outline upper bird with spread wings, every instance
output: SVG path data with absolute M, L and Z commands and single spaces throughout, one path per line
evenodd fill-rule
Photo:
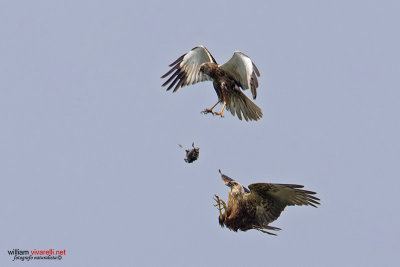
M 218 208 L 220 212 L 219 221 L 221 227 L 225 226 L 231 230 L 236 231 L 240 230 L 245 231 L 253 229 L 272 235 L 277 235 L 265 230 L 282 230 L 279 228 L 268 225 L 277 219 L 286 206 L 291 206 L 296 205 L 300 206 L 304 205 L 316 207 L 319 203 L 319 198 L 313 196 L 315 192 L 300 189 L 303 185 L 287 184 L 257 183 L 249 185 L 249 189 L 243 186 L 239 183 L 231 178 L 223 174 L 219 171 L 224 184 L 230 188 L 228 199 L 228 205 L 216 195 L 214 199 L 217 203 Z M 221 210 L 225 210 L 224 214 Z
M 263 115 L 261 109 L 255 104 L 244 94 L 240 88 L 244 90 L 250 89 L 254 100 L 257 95 L 258 80 L 256 76 L 260 76 L 258 69 L 248 56 L 239 51 L 235 51 L 231 59 L 223 65 L 218 65 L 214 58 L 204 46 L 198 46 L 180 57 L 170 65 L 171 69 L 160 78 L 164 78 L 173 73 L 169 78 L 162 86 L 169 85 L 167 90 L 174 88 L 172 92 L 176 92 L 181 87 L 212 79 L 218 98 L 218 102 L 212 107 L 203 111 L 204 114 L 211 113 L 223 117 L 223 112 L 225 108 L 242 120 L 242 116 L 246 120 L 259 120 Z M 212 111 L 218 103 L 224 103 L 220 112 L 214 112 Z

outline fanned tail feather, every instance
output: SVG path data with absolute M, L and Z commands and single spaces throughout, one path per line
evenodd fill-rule
M 243 117 L 246 121 L 252 121 L 252 120 L 256 121 L 262 118 L 263 114 L 261 109 L 247 97 L 244 93 L 239 90 L 235 90 L 235 92 L 230 95 L 230 99 L 229 103 L 226 103 L 226 109 L 231 112 L 233 116 L 237 115 L 237 116 L 241 121 Z

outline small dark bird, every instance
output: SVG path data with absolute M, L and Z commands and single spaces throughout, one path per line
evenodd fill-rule
M 194 146 L 194 141 L 192 144 L 193 149 L 185 149 L 186 153 L 186 158 L 184 159 L 186 163 L 191 163 L 196 160 L 198 159 L 199 155 L 199 150 L 200 148 Z M 184 149 L 182 145 L 179 144 L 179 146 L 183 149 Z
M 251 184 L 248 189 L 233 179 L 223 174 L 219 170 L 222 179 L 226 186 L 230 187 L 228 199 L 228 205 L 216 195 L 214 199 L 217 203 L 218 208 L 220 213 L 219 220 L 221 227 L 225 226 L 231 230 L 236 231 L 240 230 L 245 231 L 253 229 L 272 235 L 277 235 L 268 231 L 273 230 L 282 230 L 279 228 L 268 225 L 277 219 L 286 206 L 290 206 L 297 205 L 297 206 L 308 205 L 315 207 L 319 204 L 320 199 L 314 196 L 315 192 L 300 189 L 303 185 L 285 184 L 259 183 Z M 221 210 L 225 210 L 224 214 Z
M 160 78 L 165 78 L 170 75 L 168 79 L 162 86 L 170 84 L 167 91 L 174 87 L 173 92 L 175 92 L 181 87 L 209 80 L 213 81 L 213 85 L 218 97 L 217 103 L 212 107 L 203 111 L 204 114 L 210 113 L 224 117 L 223 112 L 225 108 L 232 113 L 233 117 L 236 114 L 241 121 L 243 116 L 246 121 L 251 120 L 259 120 L 262 116 L 262 110 L 247 97 L 241 90 L 250 89 L 254 100 L 257 96 L 258 78 L 260 74 L 256 66 L 248 56 L 239 51 L 235 51 L 231 59 L 223 65 L 218 65 L 214 58 L 204 46 L 198 46 L 180 57 L 170 65 L 171 69 Z M 220 112 L 213 112 L 213 109 L 220 103 L 224 103 Z

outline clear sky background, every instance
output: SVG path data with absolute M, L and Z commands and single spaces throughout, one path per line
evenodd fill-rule
M 0 208 L 0 266 L 7 266 L 343 266 L 393 266 L 399 262 L 400 224 L 399 205 L 400 169 L 400 58 L 399 47 L 400 3 L 396 1 L 319 1 L 315 0 L 259 1 L 37 1 L 0 1 Z M 168 64 L 200 43 L 205 45 L 220 64 L 228 61 L 236 49 L 249 55 L 261 72 L 257 101 L 265 116 L 258 122 L 241 121 L 227 113 L 224 119 L 203 115 L 199 112 L 218 100 L 210 82 L 182 88 L 176 93 L 166 92 L 159 77 L 169 69 Z M 288 207 L 272 225 L 284 229 L 275 237 L 252 231 L 235 233 L 218 225 L 218 213 L 211 198 L 216 194 L 226 201 L 228 190 L 220 179 L 218 168 L 244 185 L 259 182 L 295 183 L 317 192 L 322 204 L 318 209 L 310 207 Z M 67 255 L 59 262 L 13 262 L 6 250 L 15 249 L 66 249 Z M 186 164 L 179 143 L 187 147 L 193 142 L 200 147 L 200 159 L 192 164 Z

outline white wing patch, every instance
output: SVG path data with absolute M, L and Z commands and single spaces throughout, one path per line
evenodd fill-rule
M 250 88 L 254 99 L 256 98 L 257 94 L 256 90 L 258 86 L 258 81 L 257 76 L 260 76 L 258 69 L 248 56 L 243 53 L 239 51 L 235 51 L 234 54 L 230 60 L 224 64 L 219 66 L 222 69 L 228 73 L 238 82 L 241 87 L 245 90 Z
M 190 51 L 179 58 L 169 66 L 173 68 L 169 71 L 160 78 L 164 78 L 171 74 L 174 70 L 175 72 L 169 78 L 162 86 L 165 86 L 171 83 L 167 89 L 168 90 L 175 86 L 173 92 L 175 92 L 181 87 L 193 84 L 204 81 L 211 80 L 209 76 L 199 72 L 201 63 L 211 62 L 216 63 L 214 58 L 204 46 L 197 46 Z

